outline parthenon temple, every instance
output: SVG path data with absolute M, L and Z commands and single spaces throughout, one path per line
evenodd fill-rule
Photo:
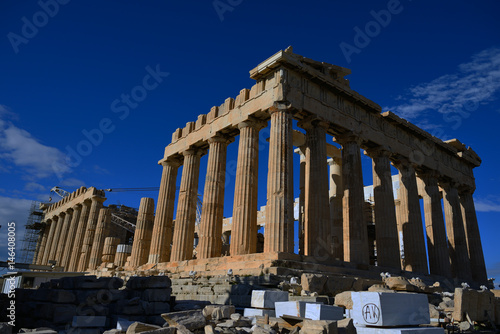
M 143 198 L 131 231 L 111 224 L 111 209 L 103 207 L 105 192 L 94 188 L 82 188 L 44 210 L 46 227 L 39 240 L 35 264 L 54 264 L 66 271 L 99 271 L 111 263 L 130 271 L 149 270 L 215 272 L 231 269 L 242 274 L 260 271 L 273 272 L 293 268 L 336 272 L 367 271 L 409 272 L 421 275 L 435 275 L 459 281 L 486 283 L 487 277 L 473 198 L 475 187 L 473 171 L 482 162 L 476 153 L 456 139 L 443 141 L 389 111 L 383 112 L 379 105 L 351 89 L 348 79 L 349 69 L 309 59 L 296 54 L 290 48 L 275 54 L 250 71 L 250 78 L 257 82 L 249 89 L 242 89 L 236 99 L 230 98 L 175 131 L 159 163 L 163 168 L 156 207 L 153 199 Z M 228 145 L 238 145 L 231 218 L 224 217 Z M 267 159 L 259 156 L 263 144 L 268 145 L 267 201 L 261 209 L 257 200 L 259 181 L 259 162 Z M 197 218 L 201 156 L 208 154 L 201 211 Z M 373 185 L 369 187 L 363 182 L 362 153 L 372 159 Z M 259 140 L 259 132 L 266 128 L 269 132 L 268 142 Z M 300 164 L 294 165 L 294 154 L 300 155 Z M 298 169 L 300 178 L 294 179 L 294 169 Z M 180 188 L 176 189 L 177 178 L 181 179 Z

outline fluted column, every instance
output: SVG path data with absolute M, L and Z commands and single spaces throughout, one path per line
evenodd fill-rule
M 461 206 L 456 186 L 451 182 L 441 180 L 440 185 L 443 190 L 443 201 L 447 234 L 448 238 L 448 246 L 450 258 L 452 276 L 458 278 L 466 280 L 472 280 L 472 276 L 469 256 L 468 251 Z
M 50 224 L 48 222 L 44 222 L 43 228 L 40 233 L 41 233 L 40 246 L 38 252 L 36 263 L 38 265 L 40 265 L 44 264 L 43 261 L 44 254 L 46 247 L 46 245 L 50 228 Z
M 424 173 L 418 173 L 419 178 L 423 181 L 422 194 L 424 206 L 426 232 L 427 236 L 427 244 L 430 274 L 435 274 L 451 278 L 451 271 L 449 254 L 448 250 L 446 233 L 441 202 L 441 194 L 438 186 L 437 173 L 429 171 Z
M 401 225 L 400 229 L 403 233 L 404 263 L 404 270 L 421 273 L 428 273 L 427 260 L 423 228 L 415 170 L 412 164 L 407 159 L 401 158 L 394 164 L 399 171 L 400 185 L 399 193 L 400 205 L 400 216 L 399 222 Z
M 89 261 L 94 239 L 95 232 L 97 225 L 100 210 L 106 198 L 94 197 L 90 200 L 92 201 L 85 233 L 82 246 L 80 258 L 77 268 L 77 271 L 81 272 L 85 271 L 88 267 Z
M 50 250 L 49 254 L 48 261 L 56 261 L 56 255 L 57 249 L 59 245 L 59 240 L 65 216 L 65 213 L 60 213 L 56 220 L 54 220 L 55 226 L 55 228 L 53 236 Z M 56 263 L 57 266 L 59 266 L 59 263 Z
M 471 188 L 463 187 L 460 191 L 460 200 L 465 227 L 466 236 L 473 280 L 480 283 L 487 283 L 487 275 L 486 271 L 483 251 L 481 241 L 479 228 L 472 194 L 473 192 Z
M 240 133 L 234 195 L 232 233 L 231 231 L 230 254 L 233 255 L 250 254 L 256 252 L 257 242 L 257 205 L 258 183 L 258 146 L 259 132 L 265 123 L 249 120 L 239 124 Z
M 183 152 L 184 160 L 178 204 L 172 246 L 172 251 L 170 261 L 180 261 L 192 259 L 193 254 L 194 234 L 195 224 L 199 174 L 200 164 L 200 158 L 203 152 L 195 149 L 191 149 Z
M 74 241 L 75 239 L 81 212 L 82 208 L 82 204 L 76 204 L 72 209 L 73 211 L 69 229 L 67 235 L 61 260 L 61 265 L 65 271 L 69 271 L 69 268 L 68 268 L 72 253 Z
M 329 189 L 330 213 L 332 241 L 332 249 L 331 251 L 335 259 L 344 260 L 343 251 L 343 194 L 342 171 L 342 161 L 341 157 L 335 157 L 328 159 L 329 169 L 329 182 L 330 186 Z
M 344 261 L 362 264 L 369 264 L 369 257 L 367 227 L 364 217 L 364 195 L 360 148 L 361 139 L 352 133 L 347 133 L 335 138 L 342 146 L 342 176 L 344 189 L 343 204 L 343 223 L 344 245 Z
M 130 266 L 136 268 L 148 262 L 148 257 L 151 243 L 154 221 L 154 200 L 151 198 L 141 198 L 141 199 L 134 236 L 131 255 Z
M 58 266 L 62 266 L 62 261 L 63 255 L 65 252 L 65 245 L 67 240 L 68 234 L 69 229 L 73 214 L 73 210 L 69 208 L 66 212 L 63 223 L 62 222 L 62 227 L 56 252 L 55 259 L 57 263 Z
M 90 200 L 87 200 L 82 203 L 82 207 L 76 231 L 72 249 L 71 250 L 71 255 L 70 259 L 68 263 L 68 271 L 76 271 L 80 257 L 81 251 L 86 230 L 87 222 L 89 217 L 90 205 Z M 70 249 L 67 250 L 70 251 Z
M 216 257 L 220 257 L 222 250 L 222 237 L 223 219 L 224 197 L 226 166 L 226 158 L 228 139 L 223 136 L 218 135 L 208 139 L 209 147 L 209 154 L 205 182 L 202 211 L 199 233 L 199 244 L 197 248 L 198 251 L 197 256 L 201 259 Z
M 111 221 L 111 212 L 109 208 L 101 208 L 99 212 L 98 224 L 97 225 L 93 244 L 89 262 L 88 270 L 95 270 L 102 262 L 103 249 L 105 240 L 109 232 L 109 225 Z
M 44 252 L 42 263 L 42 265 L 46 265 L 48 264 L 49 256 L 50 253 L 54 235 L 56 229 L 56 225 L 57 217 L 53 217 L 53 219 L 48 219 L 46 223 L 50 225 Z
M 106 237 L 104 242 L 103 251 L 102 262 L 105 263 L 114 263 L 118 244 L 120 243 L 120 238 L 116 237 Z
M 374 206 L 374 216 L 376 236 L 377 256 L 377 262 L 378 266 L 400 268 L 401 262 L 399 254 L 399 246 L 396 213 L 393 189 L 390 161 L 389 159 L 390 153 L 387 148 L 378 147 L 365 152 L 372 158 L 373 178 Z
M 266 219 L 264 245 L 264 252 L 281 252 L 294 253 L 294 213 L 293 206 L 294 202 L 293 185 L 293 166 L 292 117 L 289 111 L 275 108 L 270 109 L 271 118 L 268 171 Z
M 150 251 L 149 252 L 148 263 L 156 263 L 167 262 L 170 260 L 170 256 L 172 237 L 172 226 L 174 210 L 176 187 L 176 183 L 178 168 L 180 166 L 180 162 L 175 159 L 170 159 L 162 163 L 163 169 L 157 205 L 154 224 Z

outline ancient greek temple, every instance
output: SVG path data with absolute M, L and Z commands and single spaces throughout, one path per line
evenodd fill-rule
M 299 267 L 311 263 L 340 272 L 346 268 L 368 270 L 373 266 L 392 272 L 404 271 L 482 283 L 487 281 L 485 266 L 473 196 L 475 185 L 473 170 L 482 162 L 474 151 L 457 140 L 442 141 L 389 111 L 383 112 L 380 106 L 351 89 L 348 79 L 349 69 L 309 59 L 296 54 L 290 48 L 275 54 L 250 71 L 250 77 L 257 82 L 251 89 L 243 89 L 235 99 L 230 98 L 173 133 L 171 143 L 166 146 L 163 158 L 159 162 L 163 169 L 155 213 L 153 199 L 142 199 L 133 244 L 119 263 L 128 270 L 164 269 L 173 272 L 192 270 L 218 272 L 229 268 L 237 270 L 278 267 L 284 263 Z M 105 246 L 105 209 L 100 209 L 105 195 L 94 189 L 76 205 L 70 206 L 71 199 L 46 213 L 45 220 L 55 226 L 42 236 L 37 262 L 42 263 L 54 259 L 69 271 L 93 270 L 112 259 L 104 260 L 103 249 L 116 247 L 116 242 Z M 227 149 L 239 135 L 232 217 L 229 227 L 223 216 L 225 192 Z M 260 211 L 257 202 L 259 154 L 259 131 L 268 127 L 270 134 L 267 179 L 267 204 Z M 363 153 L 371 158 L 373 175 L 372 198 L 367 210 L 361 162 Z M 208 154 L 200 224 L 196 220 L 201 157 Z M 65 239 L 61 231 L 75 229 L 73 240 L 61 247 L 59 240 Z M 264 226 L 262 249 L 258 249 L 258 226 Z M 398 190 L 394 189 L 391 168 L 397 170 Z M 299 182 L 300 194 L 297 202 L 294 197 L 294 182 Z M 300 179 L 294 181 L 293 168 L 300 168 Z M 367 221 L 374 225 L 374 236 L 370 237 Z M 294 166 L 294 154 L 300 154 L 300 165 Z M 79 251 L 67 253 L 68 243 Z M 181 179 L 180 189 L 176 190 L 178 174 Z M 298 254 L 293 250 L 297 239 L 299 246 Z M 293 215 L 298 208 L 298 219 Z

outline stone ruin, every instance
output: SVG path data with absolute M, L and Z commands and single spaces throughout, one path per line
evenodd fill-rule
M 231 291 L 216 291 L 220 278 L 251 277 L 260 284 L 276 287 L 278 282 L 307 273 L 315 273 L 336 282 L 337 287 L 326 291 L 330 297 L 347 290 L 362 291 L 375 284 L 387 289 L 386 279 L 392 275 L 404 280 L 413 278 L 414 292 L 433 293 L 432 285 L 451 292 L 464 281 L 476 288 L 488 284 L 473 196 L 475 188 L 473 169 L 482 162 L 476 153 L 456 139 L 442 141 L 389 111 L 383 113 L 380 106 L 351 89 L 348 79 L 349 69 L 301 57 L 288 48 L 275 54 L 250 71 L 250 77 L 257 82 L 251 89 L 243 89 L 235 99 L 231 98 L 175 131 L 159 163 L 163 168 L 156 210 L 153 199 L 143 198 L 138 212 L 132 245 L 110 232 L 109 208 L 103 208 L 104 192 L 94 188 L 78 190 L 69 197 L 45 209 L 46 228 L 40 239 L 35 263 L 42 265 L 55 261 L 63 270 L 87 272 L 99 276 L 169 275 L 172 279 L 193 281 L 186 288 L 173 286 L 177 300 L 196 300 L 222 304 L 237 300 L 237 305 L 248 306 L 251 289 L 242 294 Z M 232 219 L 223 218 L 227 149 L 238 135 L 239 140 Z M 257 200 L 259 155 L 259 132 L 269 124 L 269 157 L 267 181 L 267 205 L 259 211 Z M 366 202 L 361 164 L 361 150 L 372 159 L 373 187 L 371 202 Z M 196 226 L 200 157 L 207 154 L 208 158 L 200 222 Z M 300 197 L 295 201 L 293 168 L 300 169 Z M 175 219 L 176 182 L 181 165 L 182 169 Z M 209 284 L 192 288 L 196 279 L 206 280 Z M 293 166 L 294 153 L 300 154 L 300 165 Z M 394 176 L 400 184 L 395 196 L 393 184 Z M 258 236 L 259 225 L 265 227 L 263 236 Z M 297 255 L 293 250 L 296 238 L 299 244 Z M 303 289 L 304 297 L 316 292 Z M 391 165 L 399 172 L 391 176 Z M 294 217 L 294 204 L 298 210 L 298 218 Z M 298 236 L 294 235 L 296 220 L 298 225 Z M 424 213 L 425 226 L 422 220 L 421 209 Z

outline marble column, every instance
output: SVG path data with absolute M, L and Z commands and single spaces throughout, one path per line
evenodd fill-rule
M 71 250 L 71 255 L 70 259 L 68 263 L 68 271 L 76 271 L 80 257 L 81 252 L 84 238 L 86 230 L 87 223 L 89 216 L 90 206 L 91 200 L 86 200 L 82 203 L 82 207 L 80 215 L 77 228 L 76 229 L 75 236 L 72 249 Z M 70 251 L 70 249 L 67 250 Z
M 330 215 L 332 227 L 331 226 L 332 242 L 332 249 L 331 251 L 335 259 L 344 260 L 343 249 L 343 192 L 344 192 L 342 180 L 342 161 L 341 157 L 334 157 L 327 160 L 330 168 L 330 178 L 329 176 L 330 184 L 329 194 L 330 206 Z
M 163 169 L 159 193 L 154 224 L 151 245 L 149 253 L 148 262 L 152 264 L 157 263 L 168 262 L 170 259 L 170 254 L 172 238 L 172 229 L 175 199 L 177 174 L 180 163 L 177 159 L 169 159 L 162 163 Z
M 83 240 L 79 263 L 78 262 L 77 271 L 81 272 L 85 271 L 88 267 L 89 261 L 94 239 L 95 232 L 99 216 L 99 212 L 102 207 L 105 198 L 99 197 L 94 197 L 90 200 L 92 201 L 90 210 L 86 229 Z
M 264 252 L 281 252 L 294 253 L 294 210 L 293 167 L 292 116 L 289 111 L 272 108 L 269 111 L 271 116 L 269 154 L 267 188 L 266 222 L 264 237 Z
M 448 250 L 446 232 L 441 201 L 441 194 L 438 186 L 437 173 L 430 171 L 418 173 L 419 178 L 422 180 L 422 194 L 424 206 L 425 222 L 427 238 L 427 247 L 428 253 L 430 274 L 440 275 L 451 278 L 451 271 L 449 254 Z
M 120 238 L 116 237 L 106 237 L 104 242 L 103 251 L 102 262 L 105 263 L 114 263 L 117 247 L 120 242 Z
M 255 253 L 257 248 L 257 206 L 258 184 L 258 163 L 259 131 L 266 123 L 258 121 L 249 120 L 238 124 L 240 132 L 234 197 L 232 230 L 231 234 L 230 251 L 230 255 L 238 255 Z
M 72 253 L 74 241 L 76 237 L 76 234 L 82 208 L 82 204 L 76 204 L 72 209 L 72 217 L 64 246 L 64 250 L 62 254 L 61 262 L 61 266 L 64 267 L 65 272 L 70 270 L 68 268 Z
M 412 164 L 406 158 L 400 158 L 395 163 L 395 167 L 399 169 L 400 187 L 399 191 L 400 207 L 400 217 L 399 222 L 401 225 L 400 229 L 403 233 L 404 263 L 403 270 L 426 274 L 428 273 L 427 258 L 423 228 L 415 170 Z
M 61 265 L 57 262 L 56 257 L 57 249 L 59 245 L 61 232 L 63 224 L 66 214 L 63 212 L 58 215 L 58 218 L 56 222 L 55 220 L 56 226 L 55 231 L 53 237 L 51 245 L 50 253 L 49 254 L 48 261 L 54 261 L 57 263 L 54 265 L 58 266 Z
M 57 265 L 62 267 L 62 262 L 63 256 L 65 252 L 65 245 L 67 240 L 68 234 L 69 229 L 73 214 L 73 210 L 69 208 L 66 212 L 62 226 L 57 249 L 56 252 L 55 259 L 57 263 Z
M 209 146 L 209 154 L 205 182 L 201 220 L 199 231 L 199 244 L 197 248 L 198 254 L 198 258 L 201 259 L 216 257 L 220 257 L 222 250 L 222 238 L 223 218 L 224 198 L 226 167 L 226 159 L 228 139 L 220 135 L 216 135 L 208 140 Z
M 97 225 L 93 244 L 89 262 L 88 270 L 93 270 L 97 269 L 102 262 L 102 258 L 105 239 L 109 233 L 109 225 L 111 222 L 111 212 L 109 208 L 101 208 L 99 212 L 98 224 Z
M 445 180 L 441 180 L 440 185 L 443 190 L 443 201 L 447 234 L 452 276 L 464 280 L 471 281 L 472 277 L 471 266 L 467 247 L 467 243 L 461 206 L 457 188 L 453 182 Z
M 148 259 L 152 236 L 154 221 L 154 199 L 145 197 L 141 199 L 134 236 L 131 255 L 130 266 L 136 268 L 148 262 Z
M 198 191 L 198 187 L 201 151 L 196 149 L 190 149 L 183 152 L 184 160 L 176 217 L 172 246 L 172 251 L 170 261 L 180 261 L 192 259 L 193 253 L 194 237 L 194 233 L 196 217 L 196 211 Z
M 43 262 L 44 253 L 46 248 L 46 245 L 50 228 L 49 222 L 45 222 L 43 226 L 43 228 L 40 232 L 41 234 L 40 245 L 37 256 L 36 264 L 39 265 L 45 264 Z
M 466 187 L 462 187 L 459 194 L 462 211 L 462 215 L 464 220 L 466 237 L 467 241 L 469 256 L 471 264 L 472 277 L 475 282 L 486 284 L 487 282 L 487 275 L 486 270 L 478 223 L 472 193 L 473 195 L 473 189 Z
M 360 148 L 361 138 L 352 133 L 347 133 L 336 137 L 336 141 L 342 145 L 342 176 L 344 189 L 343 206 L 344 261 L 368 265 L 369 263 L 369 255 L 367 229 L 367 224 L 364 218 L 364 189 L 362 172 Z
M 378 147 L 377 148 L 366 150 L 367 155 L 372 158 L 373 180 L 374 208 L 374 217 L 376 237 L 377 257 L 377 265 L 383 267 L 400 268 L 401 264 L 399 253 L 399 245 L 397 223 L 390 162 L 389 157 L 391 154 L 388 148 Z
M 46 265 L 48 264 L 49 256 L 50 253 L 54 235 L 56 228 L 57 216 L 56 216 L 51 219 L 47 219 L 47 223 L 50 227 L 48 232 L 47 241 L 45 245 L 44 255 L 43 256 L 42 265 Z
M 305 148 L 296 148 L 294 151 L 300 155 L 300 161 L 299 192 L 300 190 L 299 199 L 299 210 L 298 229 L 299 255 L 304 255 L 304 250 L 305 244 L 304 246 L 305 223 L 305 179 L 306 161 L 304 152 Z
M 306 130 L 304 150 L 305 158 L 305 171 L 304 204 L 305 208 L 304 217 L 304 255 L 324 258 L 331 255 L 331 226 L 330 219 L 328 179 L 328 168 L 326 150 L 326 132 L 327 124 L 318 120 L 306 120 L 298 123 L 298 126 Z

